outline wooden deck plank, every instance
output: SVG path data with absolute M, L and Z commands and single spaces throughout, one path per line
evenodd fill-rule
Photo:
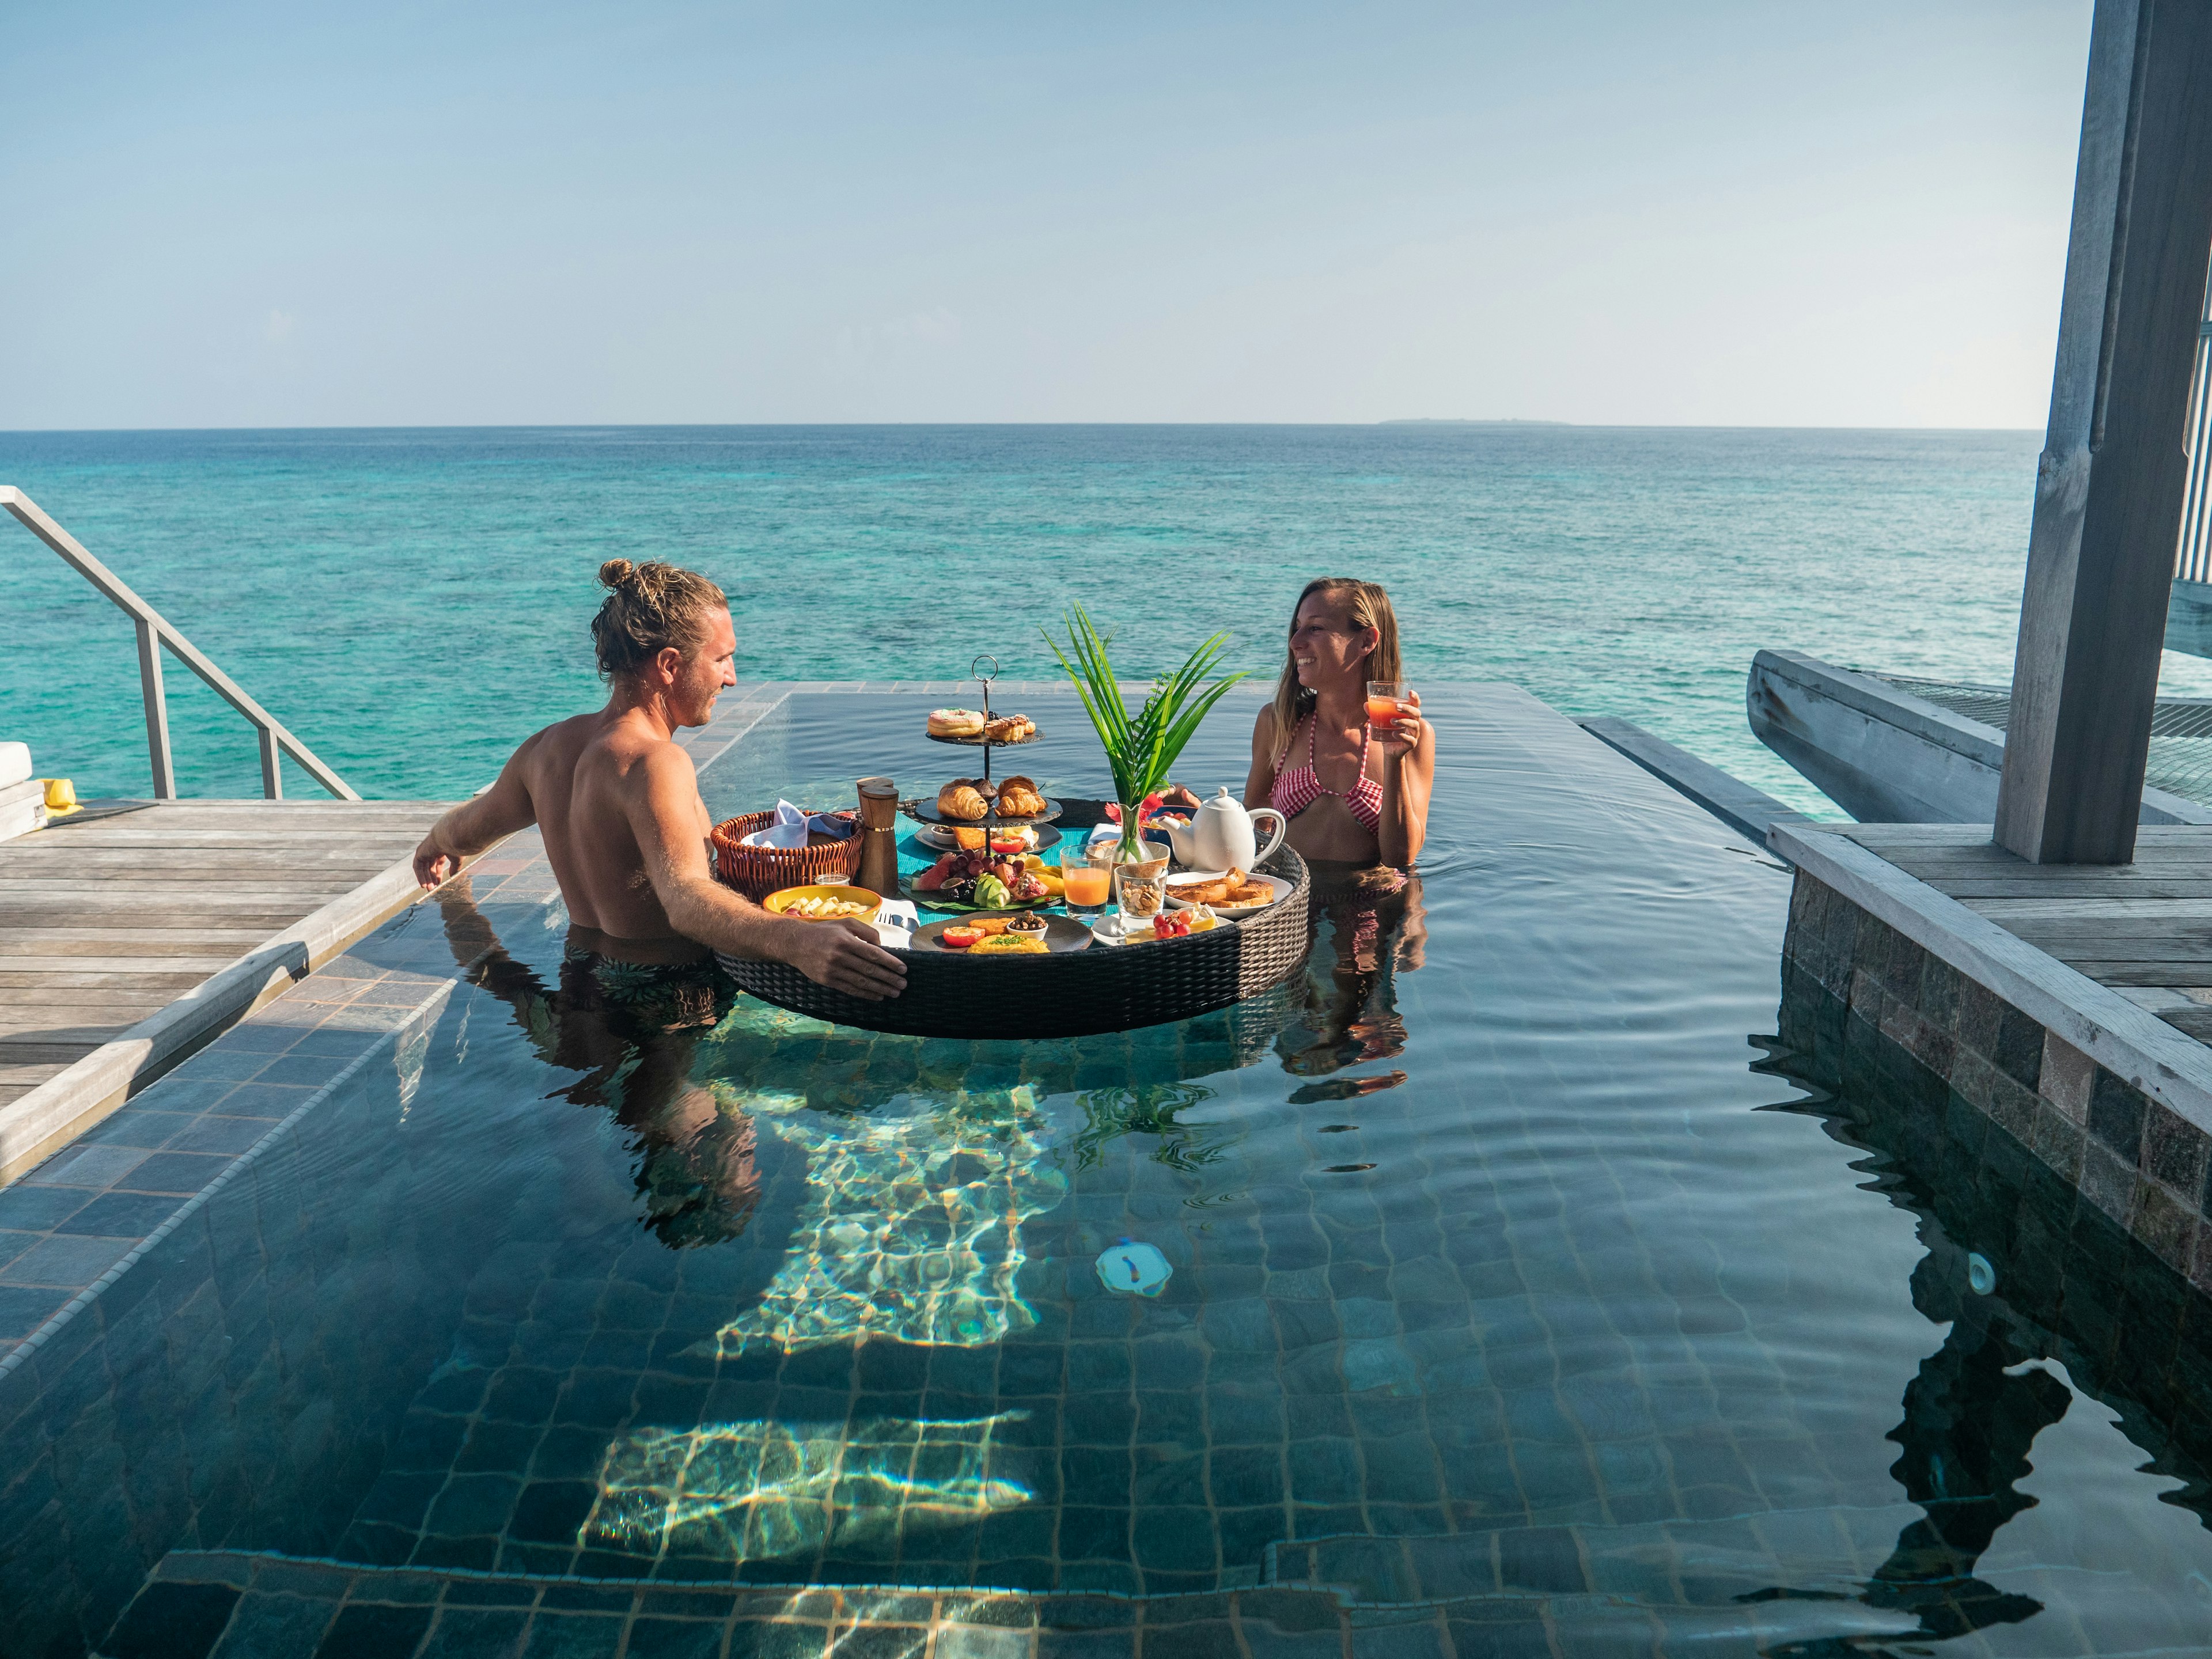
M 106 816 L 68 819 L 0 845 L 0 1103 L 9 1158 L 0 1179 L 11 1179 L 245 1012 L 270 988 L 267 971 L 239 964 L 303 921 L 319 963 L 409 898 L 404 863 L 446 803 L 232 802 L 150 803 Z M 127 1034 L 135 1039 L 127 1052 L 106 1045 Z
M 434 802 L 162 802 L 85 821 L 68 820 L 0 845 L 0 1046 L 16 1065 L 48 1064 L 23 1055 L 21 1032 L 35 1030 L 58 1061 L 85 1046 L 76 1035 L 124 1028 L 161 1007 L 316 909 L 349 893 L 406 856 L 446 805 Z

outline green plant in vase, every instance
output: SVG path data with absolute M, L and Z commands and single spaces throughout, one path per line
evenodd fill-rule
M 1146 862 L 1141 820 L 1148 805 L 1168 785 L 1171 768 L 1209 711 L 1246 672 L 1239 672 L 1206 682 L 1225 653 L 1230 635 L 1225 630 L 1206 639 L 1174 673 L 1153 682 L 1141 707 L 1133 717 L 1128 711 L 1108 653 L 1112 639 L 1100 633 L 1079 605 L 1066 616 L 1068 638 L 1066 649 L 1047 632 L 1046 640 L 1086 708 L 1105 751 L 1121 815 L 1121 840 L 1115 856 L 1120 862 Z

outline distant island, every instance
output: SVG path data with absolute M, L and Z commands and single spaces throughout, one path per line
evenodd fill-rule
M 1430 425 L 1452 427 L 1565 427 L 1574 423 L 1559 421 L 1511 418 L 1498 419 L 1471 419 L 1416 417 L 1382 421 L 1376 423 L 1383 426 Z

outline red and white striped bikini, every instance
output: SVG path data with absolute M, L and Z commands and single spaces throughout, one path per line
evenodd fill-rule
M 1341 799 L 1355 817 L 1378 838 L 1382 786 L 1364 772 L 1372 729 L 1364 727 L 1356 784 L 1346 793 L 1328 789 L 1320 781 L 1316 765 L 1317 721 L 1309 718 L 1309 759 L 1304 767 L 1278 770 L 1272 787 L 1269 803 L 1289 820 L 1324 796 L 1333 795 Z

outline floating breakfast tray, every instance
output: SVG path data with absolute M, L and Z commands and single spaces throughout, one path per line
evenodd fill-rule
M 908 966 L 907 988 L 898 999 L 868 1002 L 815 983 L 786 963 L 716 957 L 723 969 L 742 988 L 776 1006 L 847 1026 L 921 1036 L 1018 1040 L 1080 1036 L 1168 1023 L 1225 1008 L 1269 991 L 1298 969 L 1310 949 L 1309 872 L 1297 853 L 1283 848 L 1261 867 L 1291 883 L 1291 891 L 1277 903 L 1252 916 L 1188 937 L 1114 950 L 1085 950 L 1065 954 L 972 957 L 944 952 L 896 951 Z

